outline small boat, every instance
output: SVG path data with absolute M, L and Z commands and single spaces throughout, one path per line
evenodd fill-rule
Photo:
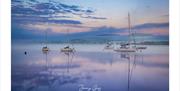
M 136 49 L 140 50 L 144 50 L 148 48 L 144 45 L 138 45 L 137 44 Z
M 47 32 L 45 32 L 45 42 L 46 40 L 45 45 L 42 49 L 43 52 L 48 52 L 49 50 L 49 48 L 47 46 Z
M 107 45 L 103 48 L 106 49 L 114 49 L 113 43 L 107 43 Z
M 121 44 L 121 47 L 120 48 L 114 49 L 114 51 L 119 52 L 136 52 L 136 47 L 131 47 L 130 44 Z
M 44 52 L 49 51 L 49 48 L 46 46 L 42 48 L 43 53 Z
M 135 52 L 137 51 L 133 48 L 129 48 L 125 49 L 126 48 L 119 48 L 121 49 L 116 49 L 113 51 L 120 52 Z
M 142 42 L 140 42 L 140 45 L 136 45 L 136 48 L 137 50 L 144 50 L 147 49 L 147 46 L 143 45 L 143 44 L 141 44 L 141 43 L 144 43 L 144 40 L 142 40 Z M 143 38 L 142 38 L 143 39 Z
M 71 47 L 67 46 L 63 48 L 62 47 L 61 52 L 75 52 L 75 49 L 73 48 L 69 48 Z
M 139 46 L 139 48 L 137 45 L 136 49 L 147 49 L 147 47 L 143 46 Z
M 70 46 L 70 42 L 68 38 L 67 37 L 68 40 L 68 45 L 61 49 L 61 52 L 75 52 L 75 49 L 70 47 L 69 44 Z M 68 37 L 69 31 L 69 30 L 67 30 L 67 35 Z

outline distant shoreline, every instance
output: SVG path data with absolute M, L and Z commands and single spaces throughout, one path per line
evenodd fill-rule
M 169 41 L 147 41 L 145 42 L 141 42 L 135 44 L 137 45 L 169 45 Z M 30 41 L 23 42 L 21 41 L 13 41 L 10 43 L 15 44 L 44 44 L 44 42 Z M 73 45 L 78 44 L 107 44 L 108 42 L 96 42 L 92 41 L 94 42 L 91 41 L 89 42 L 70 42 L 70 44 L 75 44 Z M 47 44 L 66 44 L 69 42 L 59 42 L 53 41 L 55 42 L 51 41 L 53 42 L 47 42 Z M 122 41 L 118 41 L 114 42 L 112 41 L 112 42 L 117 44 L 122 43 Z M 111 42 L 110 40 L 109 43 L 110 42 Z

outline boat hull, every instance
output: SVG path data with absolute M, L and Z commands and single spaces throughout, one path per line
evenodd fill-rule
M 110 50 L 114 49 L 114 47 L 105 47 L 104 49 Z
M 136 49 L 116 49 L 113 51 L 120 52 L 136 52 Z
M 147 47 L 138 47 L 135 49 L 147 49 Z
M 61 49 L 61 52 L 74 52 L 75 50 L 70 48 L 68 49 Z
M 45 47 L 44 48 L 43 46 L 42 51 L 47 52 L 45 51 L 49 51 L 49 48 Z

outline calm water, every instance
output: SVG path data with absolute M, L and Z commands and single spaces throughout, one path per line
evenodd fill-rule
M 47 53 L 44 53 L 41 51 L 42 45 L 35 44 L 29 45 L 14 45 L 13 43 L 12 50 L 12 91 L 79 91 L 81 86 L 92 89 L 90 91 L 94 88 L 101 88 L 101 91 L 169 91 L 169 61 L 168 46 L 148 46 L 148 49 L 141 52 L 135 53 L 119 53 L 109 50 L 103 50 L 104 45 L 100 45 L 96 44 L 92 45 L 84 45 L 82 44 L 74 45 L 77 51 L 74 53 L 61 53 L 60 50 L 64 45 L 58 45 L 56 44 L 48 45 L 51 49 L 51 51 Z M 27 51 L 27 55 L 24 54 L 24 51 Z M 87 91 L 89 90 L 81 90 L 83 91 Z M 98 91 L 97 89 L 93 91 Z

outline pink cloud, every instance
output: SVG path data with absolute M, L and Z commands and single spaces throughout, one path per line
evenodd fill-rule
M 138 33 L 144 34 L 157 35 L 169 35 L 169 29 L 167 28 L 152 28 L 150 29 L 142 29 L 137 32 Z

